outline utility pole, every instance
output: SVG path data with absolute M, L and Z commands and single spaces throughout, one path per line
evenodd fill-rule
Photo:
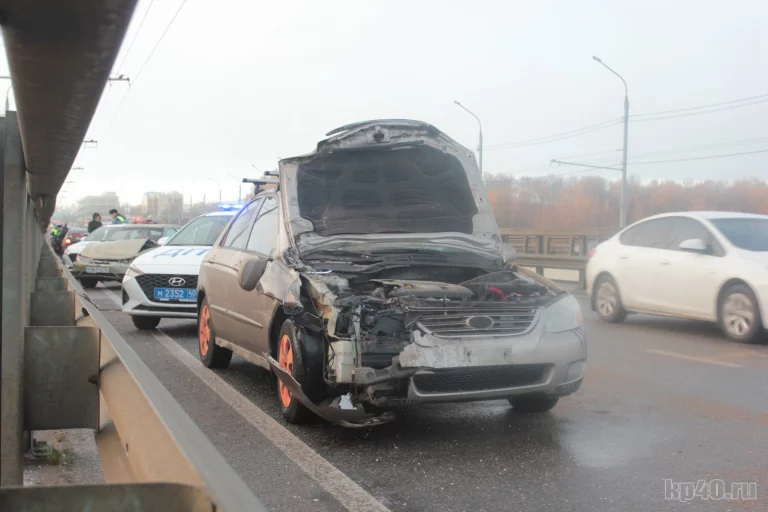
M 593 59 L 602 65 L 612 73 L 621 79 L 625 89 L 624 112 L 624 133 L 623 150 L 622 173 L 622 182 L 620 196 L 620 228 L 626 227 L 627 217 L 627 206 L 626 202 L 627 186 L 627 163 L 628 141 L 629 117 L 629 108 L 628 89 L 627 84 L 623 77 L 607 65 L 597 56 L 593 56 Z
M 476 119 L 478 123 L 479 127 L 479 143 L 478 147 L 479 159 L 479 169 L 482 176 L 483 166 L 483 142 L 482 125 L 480 120 L 478 116 L 464 106 L 458 101 L 454 100 L 454 103 L 466 111 Z

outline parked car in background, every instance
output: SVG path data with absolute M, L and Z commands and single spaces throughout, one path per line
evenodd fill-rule
M 232 211 L 221 211 L 206 214 L 196 218 L 180 229 L 170 240 L 164 241 L 163 246 L 143 254 L 135 259 L 129 267 L 123 280 L 122 292 L 123 312 L 130 315 L 135 326 L 140 329 L 151 329 L 156 328 L 162 318 L 197 318 L 197 281 L 201 263 L 205 255 L 236 212 Z
M 74 263 L 71 271 L 74 277 L 78 279 L 84 288 L 93 288 L 100 282 L 114 281 L 121 282 L 125 275 L 131 262 L 142 253 L 158 246 L 157 242 L 146 238 L 136 238 L 138 239 L 114 241 L 91 245 L 85 248 Z
M 592 307 L 603 321 L 622 322 L 630 312 L 644 313 L 717 322 L 726 336 L 735 341 L 747 343 L 761 343 L 766 341 L 764 320 L 768 318 L 768 216 L 726 212 L 687 212 L 658 215 L 635 223 L 599 245 L 591 253 L 587 266 L 586 279 Z
M 140 238 L 150 239 L 157 242 L 166 237 L 170 237 L 177 232 L 180 226 L 171 224 L 163 225 L 129 224 L 119 224 L 115 225 L 106 225 L 99 228 L 90 233 L 79 243 L 69 245 L 64 252 L 64 261 L 67 266 L 71 268 L 81 252 L 89 245 L 102 242 L 133 239 Z
M 586 340 L 577 299 L 556 286 L 506 261 L 502 242 L 473 153 L 427 123 L 404 120 L 381 120 L 348 125 L 330 133 L 312 154 L 280 161 L 279 191 L 263 191 L 240 211 L 204 258 L 197 283 L 199 359 L 210 368 L 227 367 L 233 352 L 275 373 L 283 416 L 289 422 L 303 422 L 312 412 L 338 424 L 351 427 L 379 425 L 395 418 L 389 411 L 379 415 L 365 408 L 422 403 L 506 399 L 518 413 L 544 412 L 580 387 L 586 369 Z
M 81 241 L 87 237 L 88 233 L 85 228 L 75 228 L 69 228 L 66 236 L 63 240 L 63 244 L 65 248 L 69 246 L 77 243 Z

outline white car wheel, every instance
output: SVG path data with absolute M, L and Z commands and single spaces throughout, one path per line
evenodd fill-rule
M 595 308 L 598 314 L 603 321 L 614 323 L 615 322 L 620 322 L 626 317 L 626 312 L 623 307 L 619 293 L 616 285 L 612 278 L 605 276 L 599 281 L 596 287 Z
M 726 335 L 733 340 L 746 343 L 754 343 L 765 341 L 765 335 L 759 313 L 757 309 L 757 303 L 750 289 L 743 285 L 734 285 L 725 292 L 721 301 L 720 320 L 721 327 Z

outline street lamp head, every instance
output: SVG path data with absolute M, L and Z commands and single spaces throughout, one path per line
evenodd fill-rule
M 599 57 L 595 56 L 592 56 L 593 60 L 598 61 L 596 62 L 602 63 L 602 61 Z

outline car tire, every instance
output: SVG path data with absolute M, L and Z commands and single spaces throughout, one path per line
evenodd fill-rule
M 550 411 L 558 403 L 559 399 L 558 397 L 536 397 L 534 398 L 509 398 L 508 401 L 512 405 L 514 412 L 519 414 L 542 413 Z
M 602 321 L 609 323 L 620 323 L 626 318 L 627 312 L 623 306 L 618 288 L 615 281 L 612 277 L 606 275 L 601 277 L 595 285 L 594 292 L 595 310 Z
M 131 316 L 132 321 L 134 325 L 137 329 L 144 330 L 151 330 L 156 328 L 159 324 L 161 319 L 160 317 L 138 316 Z
M 291 374 L 301 386 L 305 396 L 315 403 L 323 398 L 325 384 L 322 376 L 324 360 L 321 352 L 312 351 L 305 345 L 316 341 L 309 335 L 300 330 L 290 318 L 283 323 L 277 342 L 277 360 L 281 367 Z M 291 394 L 278 378 L 277 393 L 280 402 L 282 416 L 287 422 L 295 424 L 305 423 L 314 417 L 314 414 L 296 399 Z
M 84 279 L 80 279 L 81 286 L 85 289 L 92 289 L 96 287 L 99 281 L 95 279 L 85 278 Z
M 766 342 L 766 334 L 762 322 L 756 298 L 750 288 L 741 284 L 736 284 L 727 288 L 721 296 L 718 306 L 718 314 L 719 324 L 724 334 L 730 339 L 737 342 L 750 344 Z
M 215 344 L 215 333 L 210 312 L 210 306 L 207 297 L 204 297 L 199 310 L 197 323 L 198 331 L 198 346 L 200 359 L 204 366 L 213 369 L 227 369 L 232 357 L 232 351 Z

